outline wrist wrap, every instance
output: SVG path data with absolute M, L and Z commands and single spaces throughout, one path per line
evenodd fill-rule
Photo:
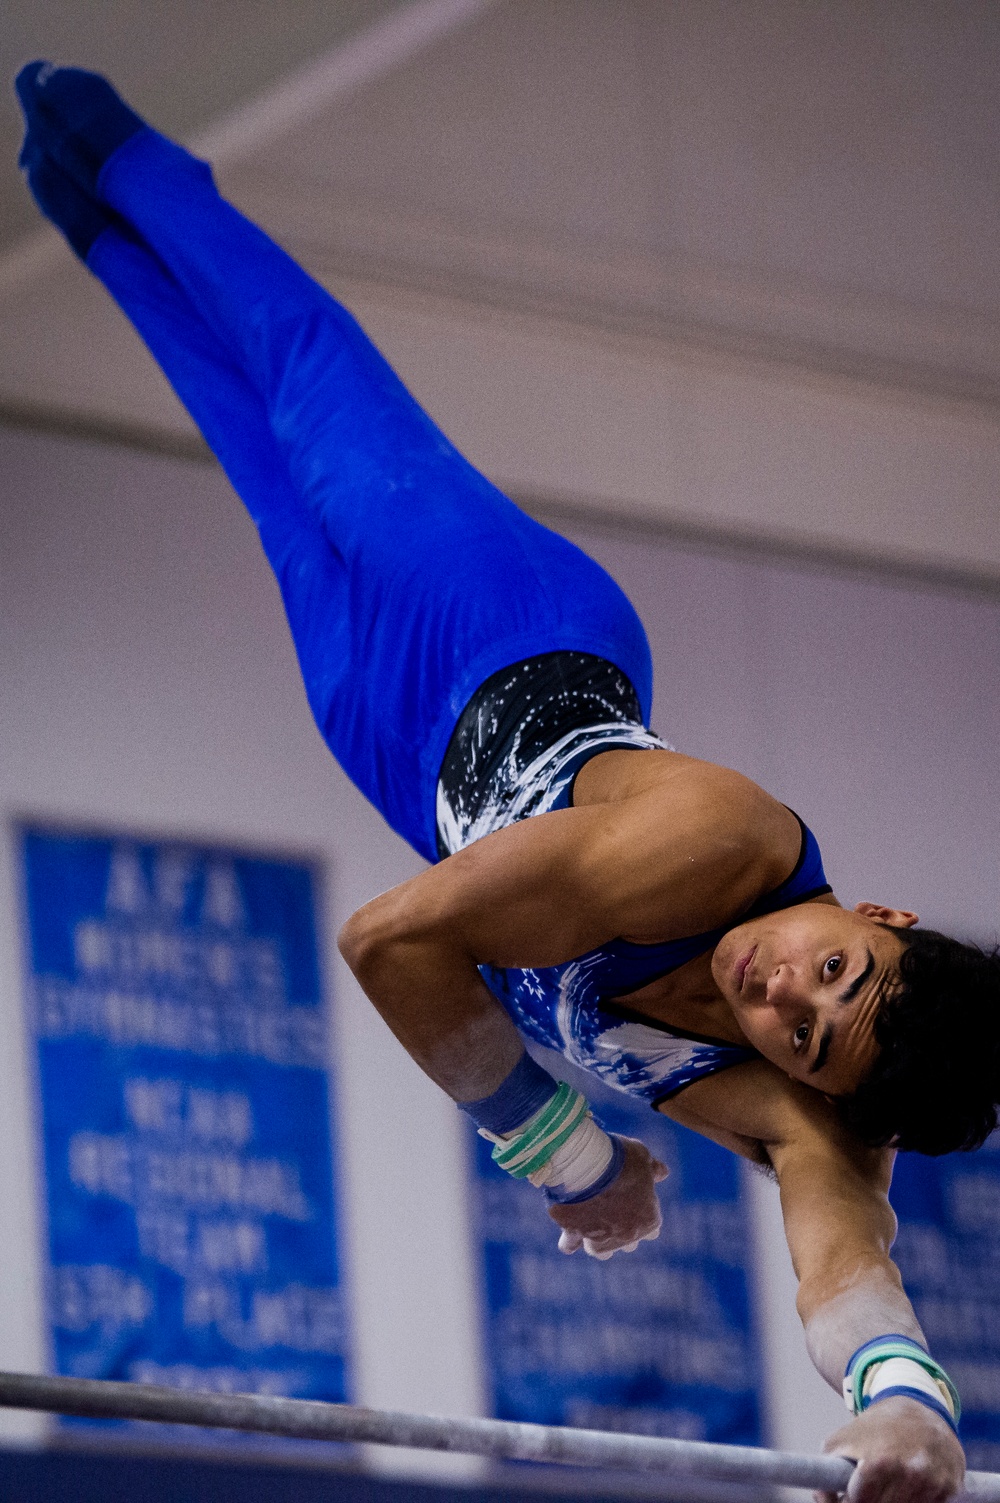
M 573 1171 L 575 1164 L 564 1165 L 560 1160 L 561 1156 L 557 1155 L 541 1176 L 533 1176 L 533 1182 L 542 1184 L 546 1198 L 550 1204 L 578 1204 L 595 1197 L 611 1184 L 619 1175 L 625 1163 L 625 1151 L 621 1139 L 613 1134 L 606 1134 L 591 1117 L 590 1124 L 606 1143 L 609 1150 L 606 1166 L 596 1179 L 587 1183 L 585 1188 L 570 1188 L 574 1183 Z M 566 1146 L 571 1149 L 575 1144 L 571 1143 Z
M 528 1054 L 524 1052 L 513 1070 L 490 1096 L 469 1102 L 459 1103 L 460 1109 L 470 1115 L 478 1128 L 491 1134 L 504 1135 L 512 1133 L 524 1125 L 557 1094 L 557 1081 Z
M 585 1201 L 599 1194 L 619 1175 L 624 1162 L 624 1148 L 618 1139 L 607 1134 L 592 1117 L 586 1099 L 566 1083 L 559 1084 L 525 1052 L 515 1068 L 490 1097 L 459 1105 L 474 1119 L 481 1135 L 494 1142 L 493 1158 L 497 1165 L 516 1178 L 525 1178 L 543 1190 L 551 1203 L 567 1204 Z
M 956 1388 L 943 1369 L 916 1341 L 902 1335 L 886 1335 L 864 1344 L 850 1359 L 843 1385 L 844 1398 L 850 1413 L 858 1415 L 883 1398 L 899 1396 L 908 1397 L 939 1413 L 956 1431 L 961 1412 L 961 1404 Z
M 587 1116 L 588 1106 L 585 1097 L 564 1082 L 560 1084 L 554 1096 L 541 1111 L 536 1113 L 510 1140 L 495 1144 L 492 1157 L 498 1166 L 517 1178 L 526 1178 L 541 1169 L 566 1142 Z

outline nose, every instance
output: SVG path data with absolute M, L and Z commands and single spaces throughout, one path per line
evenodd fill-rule
M 801 990 L 798 984 L 798 978 L 794 968 L 786 963 L 782 963 L 772 973 L 766 983 L 766 995 L 768 1003 L 779 1010 L 794 1005 L 801 1005 Z

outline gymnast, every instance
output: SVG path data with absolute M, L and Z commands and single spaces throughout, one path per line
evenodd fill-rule
M 916 926 L 916 914 L 867 901 L 845 910 L 827 885 L 816 840 L 797 816 L 737 772 L 680 754 L 650 732 L 651 662 L 642 624 L 614 582 L 575 546 L 528 518 L 461 457 L 417 405 L 348 313 L 216 192 L 209 167 L 148 127 L 97 74 L 33 62 L 17 78 L 28 129 L 20 161 L 37 202 L 133 322 L 206 437 L 250 512 L 281 589 L 311 709 L 332 754 L 392 827 L 431 863 L 420 875 L 367 904 L 344 925 L 339 946 L 366 993 L 413 1059 L 472 1117 L 504 1169 L 537 1185 L 561 1231 L 560 1248 L 606 1258 L 659 1233 L 656 1183 L 667 1173 L 640 1142 L 605 1133 L 581 1096 L 525 1053 L 532 1040 L 776 1174 L 798 1285 L 798 1306 L 814 1363 L 854 1416 L 827 1447 L 859 1461 L 847 1494 L 856 1503 L 942 1503 L 959 1489 L 964 1471 L 955 1387 L 932 1358 L 889 1253 L 896 1226 L 887 1196 L 895 1147 L 935 1154 L 980 1145 L 996 1124 L 1000 959 Z

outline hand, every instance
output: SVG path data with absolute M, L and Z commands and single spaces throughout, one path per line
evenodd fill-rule
M 960 1443 L 944 1419 L 916 1401 L 901 1397 L 887 1398 L 874 1405 L 828 1439 L 823 1450 L 850 1458 L 858 1462 L 844 1497 L 846 1503 L 946 1503 L 962 1489 L 966 1462 Z M 817 1503 L 835 1503 L 835 1493 L 816 1494 Z
M 549 1214 L 563 1229 L 558 1243 L 560 1251 L 570 1254 L 582 1246 L 587 1254 L 602 1260 L 610 1258 L 615 1251 L 634 1251 L 640 1240 L 654 1240 L 659 1234 L 663 1219 L 654 1185 L 665 1179 L 669 1171 L 662 1163 L 654 1158 L 640 1141 L 621 1136 L 625 1151 L 625 1161 L 617 1178 L 603 1191 L 591 1199 L 575 1204 L 550 1206 Z

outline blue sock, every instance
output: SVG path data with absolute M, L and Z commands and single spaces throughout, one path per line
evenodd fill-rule
M 29 128 L 26 149 L 35 149 L 51 160 L 85 192 L 95 196 L 100 173 L 107 159 L 146 124 L 122 99 L 102 76 L 76 68 L 62 68 L 37 60 L 24 66 L 17 75 L 15 86 Z M 22 160 L 22 165 L 31 170 L 31 165 Z
M 113 224 L 121 225 L 117 216 L 89 196 L 52 161 L 31 144 L 30 137 L 21 154 L 20 163 L 25 172 L 30 189 L 40 209 L 62 232 L 77 255 L 85 261 L 94 242 L 102 232 Z

